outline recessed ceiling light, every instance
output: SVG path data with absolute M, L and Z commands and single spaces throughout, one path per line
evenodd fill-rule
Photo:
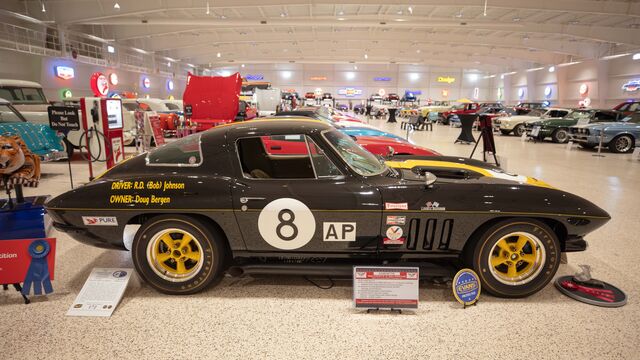
M 397 15 L 403 15 L 403 11 L 402 10 L 398 10 L 397 13 Z
M 456 18 L 461 18 L 463 17 L 463 13 L 461 9 L 460 12 L 459 12 L 456 14 L 455 15 Z
M 421 51 L 422 50 L 418 49 L 417 48 L 416 53 L 420 53 Z
M 632 57 L 633 60 L 640 60 L 640 53 L 635 53 Z
M 555 72 L 555 66 L 550 66 L 548 69 L 549 72 L 551 73 Z
M 215 55 L 219 58 L 221 57 L 221 53 L 219 52 Z
M 241 67 L 244 68 L 245 66 L 245 64 L 241 64 Z
M 343 14 L 344 16 L 344 10 L 343 12 L 342 10 L 338 12 L 338 15 L 342 16 Z
M 116 2 L 113 7 L 115 8 L 113 9 L 119 10 L 120 8 L 120 6 L 118 2 Z
M 368 59 L 368 54 L 364 54 L 364 58 L 367 59 Z
M 413 9 L 410 5 L 408 8 L 409 9 L 407 9 L 410 14 L 413 14 Z
M 46 9 L 44 1 L 42 0 L 41 2 L 42 8 L 41 10 L 44 14 L 46 11 Z
M 396 18 L 398 19 L 393 19 L 398 22 L 402 22 L 406 21 L 406 19 Z
M 227 16 L 223 14 L 218 17 L 223 20 L 227 19 Z
M 338 18 L 337 19 L 337 20 L 342 21 L 346 20 L 346 18 L 340 17 Z
M 287 13 L 286 12 L 282 12 L 280 15 L 280 17 L 286 17 L 287 15 Z
M 515 17 L 511 20 L 514 22 L 518 22 L 521 21 L 521 18 L 519 17 Z
M 206 15 L 209 15 L 210 13 L 210 6 L 208 1 L 207 0 L 206 7 L 206 12 L 205 10 Z M 114 6 L 115 8 L 115 5 Z

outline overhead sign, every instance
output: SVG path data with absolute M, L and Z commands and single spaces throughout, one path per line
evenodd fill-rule
M 421 95 L 422 93 L 422 91 L 420 90 L 405 90 L 405 95 L 410 95 L 408 96 L 415 95 Z
M 264 75 L 260 74 L 248 74 L 250 75 L 246 75 L 245 78 L 247 80 L 256 81 L 260 80 L 264 80 Z
M 544 90 L 544 94 L 547 98 L 551 96 L 552 92 L 552 88 L 550 86 L 546 86 Z
M 51 128 L 55 131 L 72 131 L 80 129 L 80 124 L 78 112 L 78 108 L 74 106 L 49 106 L 47 110 L 48 110 L 49 123 Z
M 150 88 L 150 79 L 148 77 L 144 77 L 143 80 L 143 84 L 144 88 Z
M 72 67 L 62 66 L 56 66 L 55 69 L 56 76 L 64 80 L 68 80 L 74 78 L 75 76 L 75 72 L 73 68 Z
M 344 95 L 348 97 L 354 97 L 362 94 L 364 92 L 360 89 L 350 88 L 345 88 L 343 89 L 339 89 L 338 92 L 339 95 Z
M 353 292 L 354 305 L 356 308 L 417 309 L 419 300 L 419 268 L 415 267 L 382 267 L 354 266 L 353 275 Z
M 639 90 L 640 88 L 640 80 L 632 80 L 622 85 L 622 90 L 626 92 L 635 92 Z
M 108 81 L 105 75 L 100 72 L 96 72 L 91 75 L 90 81 L 90 86 L 93 92 L 94 96 L 99 97 L 107 96 L 109 90 L 109 86 Z
M 524 98 L 525 92 L 524 88 L 519 88 L 518 91 L 518 96 L 520 99 Z
M 391 81 L 391 77 L 374 77 L 374 81 Z
M 454 77 L 444 76 L 440 76 L 437 78 L 437 82 L 441 83 L 445 83 L 450 84 L 456 81 Z
M 173 91 L 174 89 L 174 84 L 173 80 L 169 79 L 167 82 L 167 87 L 169 91 Z
M 73 97 L 73 95 L 70 89 L 62 89 L 61 91 L 61 95 L 63 99 L 69 98 Z
M 315 81 L 322 81 L 327 80 L 327 77 L 323 76 L 314 76 L 310 77 L 310 80 Z

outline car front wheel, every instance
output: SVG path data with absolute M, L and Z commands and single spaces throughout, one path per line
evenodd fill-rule
M 482 287 L 495 296 L 511 298 L 525 297 L 535 293 L 548 284 L 557 271 L 560 261 L 560 244 L 557 236 L 545 223 L 532 219 L 523 218 L 504 220 L 486 229 L 466 251 L 466 261 L 478 274 L 482 283 Z
M 515 126 L 513 130 L 514 135 L 520 137 L 525 132 L 525 128 L 523 124 L 519 124 Z
M 634 147 L 634 140 L 632 136 L 628 135 L 619 135 L 611 141 L 608 147 L 612 152 L 617 153 L 628 153 L 633 151 Z
M 568 140 L 568 132 L 564 129 L 557 129 L 551 135 L 553 142 L 558 143 L 566 143 Z
M 213 282 L 220 279 L 224 271 L 225 249 L 222 237 L 200 221 L 194 218 L 178 215 L 168 215 L 150 218 L 138 231 L 134 240 L 132 252 L 133 263 L 139 275 L 158 291 L 174 295 L 195 293 L 203 290 Z

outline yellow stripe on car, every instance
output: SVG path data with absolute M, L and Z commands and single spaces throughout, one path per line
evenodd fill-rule
M 411 160 L 399 161 L 387 161 L 386 163 L 389 167 L 404 169 L 412 169 L 416 167 L 425 167 L 448 168 L 472 171 L 483 176 L 503 179 L 521 183 L 525 183 L 534 186 L 549 188 L 553 189 L 553 187 L 543 181 L 529 177 L 504 173 L 467 164 L 453 162 L 449 161 L 426 160 L 409 159 Z

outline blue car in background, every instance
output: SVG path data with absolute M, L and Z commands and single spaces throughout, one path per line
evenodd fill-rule
M 355 127 L 348 126 L 350 127 L 343 127 L 338 129 L 347 135 L 354 136 L 379 136 L 388 137 L 401 140 L 406 141 L 403 137 L 386 132 L 381 130 L 365 127 L 361 127 L 353 126 Z
M 51 161 L 68 158 L 61 138 L 47 125 L 29 123 L 7 100 L 0 99 L 0 135 L 19 135 L 24 141 L 31 152 L 39 156 L 44 161 Z
M 632 152 L 636 146 L 640 146 L 640 112 L 636 112 L 617 122 L 613 122 L 595 123 L 570 127 L 570 140 L 579 143 L 581 147 L 589 149 L 597 147 L 600 143 L 614 153 L 628 153 Z

